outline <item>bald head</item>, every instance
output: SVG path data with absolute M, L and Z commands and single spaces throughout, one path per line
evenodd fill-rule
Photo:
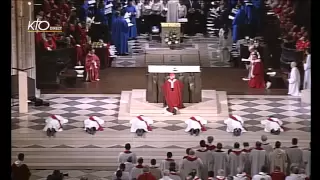
M 261 137 L 261 141 L 264 142 L 268 140 L 267 136 L 266 135 L 262 135 Z
M 150 171 L 149 166 L 144 166 L 143 168 L 143 172 L 146 173 Z
M 291 68 L 293 68 L 297 66 L 297 63 L 295 62 L 291 62 L 290 66 L 291 64 Z
M 195 155 L 195 151 L 192 149 L 190 149 L 189 154 L 189 155 L 193 156 L 191 155 Z

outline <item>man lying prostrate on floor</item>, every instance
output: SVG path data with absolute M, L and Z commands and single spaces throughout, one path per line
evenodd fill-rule
M 137 136 L 142 136 L 145 132 L 149 132 L 153 130 L 152 129 L 150 125 L 153 124 L 153 120 L 149 118 L 142 115 L 140 115 L 134 118 L 130 121 L 131 127 L 130 133 L 131 132 L 133 132 L 137 134 Z
M 276 118 L 272 116 L 271 116 L 266 119 L 267 120 L 263 120 L 262 119 L 261 124 L 265 126 L 264 131 L 267 132 L 268 132 L 274 135 L 279 135 L 281 131 L 282 132 L 285 130 L 282 127 L 283 122 L 277 118 Z
M 96 116 L 90 116 L 88 119 L 84 120 L 84 130 L 88 133 L 92 135 L 93 135 L 97 132 L 95 131 L 103 131 L 103 129 L 102 125 L 104 124 L 104 120 L 103 120 L 100 118 Z
M 52 115 L 46 119 L 45 122 L 46 124 L 43 130 L 47 132 L 47 136 L 52 137 L 50 136 L 55 136 L 55 133 L 63 131 L 63 125 L 67 123 L 68 121 L 68 120 L 59 115 Z
M 200 132 L 205 131 L 206 131 L 205 123 L 206 124 L 207 124 L 207 120 L 206 120 L 199 116 L 193 116 L 191 117 L 187 120 L 185 122 L 187 125 L 187 129 L 186 127 L 185 132 L 189 132 L 191 134 L 189 135 L 194 135 L 198 136 Z
M 247 132 L 244 127 L 244 122 L 242 118 L 243 117 L 241 117 L 237 115 L 230 115 L 228 119 L 224 120 L 224 122 L 227 126 L 227 127 L 226 131 L 230 133 L 231 132 L 232 132 L 234 136 L 240 136 L 243 132 Z

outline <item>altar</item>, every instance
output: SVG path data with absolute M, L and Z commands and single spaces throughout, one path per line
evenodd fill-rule
M 162 45 L 166 45 L 165 39 L 170 33 L 171 32 L 175 34 L 176 34 L 178 40 L 180 43 L 181 33 L 181 24 L 179 23 L 161 23 L 161 39 Z
M 155 65 L 148 65 L 147 82 L 147 87 L 146 98 L 147 102 L 152 103 L 164 103 L 164 98 L 162 90 L 162 86 L 165 81 L 169 78 L 169 73 L 175 73 L 177 79 L 182 82 L 184 86 L 182 90 L 183 103 L 197 103 L 201 102 L 201 92 L 202 88 L 201 81 L 201 73 L 200 66 L 177 66 Z

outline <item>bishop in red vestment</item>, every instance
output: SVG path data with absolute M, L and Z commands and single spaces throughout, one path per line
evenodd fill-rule
M 87 75 L 86 76 L 86 80 L 92 82 L 101 80 L 99 78 L 100 60 L 98 56 L 96 54 L 95 56 L 95 51 L 94 49 L 90 49 L 88 55 L 86 56 L 85 63 L 85 67 Z
M 183 108 L 182 95 L 183 85 L 180 80 L 175 79 L 175 74 L 171 73 L 169 79 L 165 81 L 162 87 L 163 92 L 165 99 L 165 101 L 168 107 L 166 110 L 171 113 L 176 114 L 178 109 Z
M 265 88 L 264 72 L 264 68 L 262 63 L 260 59 L 259 60 L 257 54 L 253 54 L 252 59 L 253 62 L 251 70 L 251 76 L 249 82 L 249 87 L 252 88 Z

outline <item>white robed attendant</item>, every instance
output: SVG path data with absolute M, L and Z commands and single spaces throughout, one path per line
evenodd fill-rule
M 153 120 L 148 117 L 141 115 L 138 116 L 134 118 L 130 121 L 131 127 L 131 128 L 130 132 L 134 132 L 135 133 L 138 129 L 142 129 L 146 132 L 148 132 L 152 131 L 152 129 L 150 125 L 153 124 Z
M 303 89 L 311 89 L 311 54 L 308 54 L 306 60 L 306 62 L 304 64 L 304 78 Z
M 241 132 L 248 132 L 244 129 L 243 124 L 244 126 L 244 122 L 242 118 L 243 117 L 241 117 L 237 115 L 231 115 L 228 119 L 224 120 L 224 122 L 227 126 L 226 131 L 230 133 L 234 132 L 234 129 L 241 129 Z
M 96 116 L 92 116 L 88 118 L 89 119 L 84 120 L 84 130 L 87 130 L 87 128 L 89 129 L 94 128 L 98 131 L 103 131 L 103 127 L 102 126 L 104 125 L 105 121 L 100 118 Z
M 296 96 L 300 96 L 300 73 L 297 67 L 295 66 L 297 66 L 296 62 L 291 62 L 291 70 L 288 81 L 289 84 L 288 95 Z
M 204 125 L 208 124 L 207 123 L 207 120 L 206 120 L 199 116 L 193 116 L 191 117 L 187 120 L 184 122 L 188 125 L 187 126 L 185 130 L 185 132 L 189 132 L 192 129 L 198 129 L 202 131 L 206 131 L 206 129 Z
M 265 132 L 269 132 L 270 133 L 272 129 L 276 131 L 280 129 L 280 132 L 282 132 L 285 130 L 282 128 L 283 122 L 277 118 L 273 117 L 269 117 L 268 119 L 264 120 L 261 121 L 261 124 L 265 126 L 264 130 Z
M 52 129 L 53 129 L 57 132 L 59 132 L 63 131 L 63 127 L 62 126 L 67 123 L 68 123 L 68 120 L 59 115 L 52 115 L 46 119 L 45 122 L 46 124 L 43 130 L 43 131 L 47 131 L 49 129 L 47 128 Z

